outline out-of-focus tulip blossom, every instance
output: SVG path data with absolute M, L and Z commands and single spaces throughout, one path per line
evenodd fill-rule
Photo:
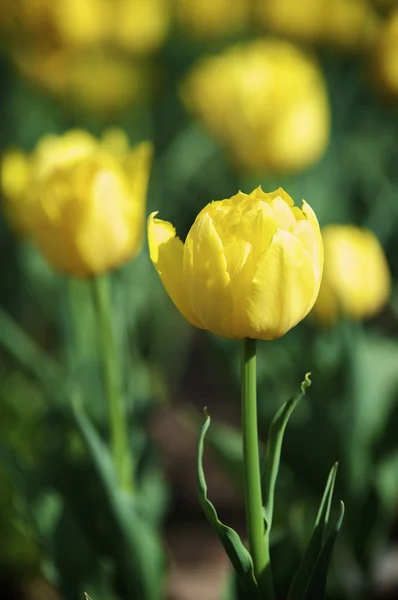
M 234 0 L 234 3 L 229 0 L 174 0 L 176 8 L 176 14 L 179 25 L 185 30 L 187 34 L 196 38 L 209 39 L 235 34 L 243 29 L 248 25 L 250 16 L 250 3 L 246 0 Z
M 387 302 L 390 291 L 390 273 L 383 250 L 378 240 L 370 231 L 353 226 L 341 225 L 329 225 L 322 230 L 325 256 L 324 272 L 320 291 L 313 312 L 318 321 L 325 324 L 330 324 L 336 321 L 341 313 L 352 319 L 357 320 L 372 316 L 380 310 Z
M 373 70 L 377 83 L 381 90 L 395 98 L 398 94 L 398 7 L 391 12 L 385 26 L 380 33 L 372 56 L 373 60 Z
M 257 0 L 258 14 L 260 21 L 270 30 L 310 42 L 321 43 L 352 51 L 367 48 L 374 40 L 380 28 L 380 19 L 370 0 L 303 0 L 299 2 L 295 0 Z
M 0 0 L 0 8 L 5 8 L 0 16 L 0 25 L 15 36 L 17 43 L 29 40 L 29 46 L 63 47 L 68 46 L 80 47 L 94 45 L 101 46 L 106 45 L 136 53 L 149 53 L 158 49 L 167 35 L 170 18 L 170 0 L 12 0 Z
M 72 49 L 61 49 L 56 51 L 43 50 L 15 53 L 13 58 L 21 72 L 34 83 L 43 88 L 61 102 L 78 108 L 84 111 L 104 115 L 113 114 L 144 99 L 148 89 L 148 75 L 144 67 L 138 63 L 120 55 L 96 51 L 80 53 Z
M 1 180 L 1 194 L 6 214 L 13 227 L 19 234 L 23 236 L 27 234 L 30 228 L 29 203 L 29 184 L 31 173 L 31 165 L 28 154 L 16 148 L 10 150 L 3 155 L 1 162 L 0 178 Z
M 36 243 L 49 263 L 58 271 L 80 277 L 96 275 L 122 264 L 135 256 L 141 247 L 145 212 L 147 186 L 149 177 L 151 156 L 151 145 L 144 141 L 131 149 L 123 133 L 113 130 L 105 135 L 103 140 L 98 140 L 85 131 L 73 130 L 61 136 L 47 136 L 40 141 L 30 158 L 30 174 L 27 186 L 28 211 L 25 219 L 26 229 L 32 241 Z
M 272 193 L 264 193 L 260 187 L 248 195 L 241 192 L 231 198 L 210 203 L 198 215 L 183 244 L 171 223 L 157 219 L 154 212 L 149 218 L 148 229 L 150 256 L 168 294 L 178 309 L 187 320 L 197 327 L 208 330 L 222 337 L 239 339 L 246 338 L 274 339 L 283 335 L 307 315 L 316 300 L 322 276 L 323 258 L 323 246 L 317 218 L 309 205 L 304 202 L 301 209 L 295 205 L 290 196 L 280 188 Z
M 329 103 L 324 79 L 316 61 L 291 43 L 273 40 L 265 40 L 231 47 L 221 54 L 200 60 L 182 84 L 182 97 L 187 109 L 193 113 L 218 140 L 238 168 L 243 171 L 256 172 L 294 172 L 312 165 L 321 157 L 329 140 L 330 120 Z

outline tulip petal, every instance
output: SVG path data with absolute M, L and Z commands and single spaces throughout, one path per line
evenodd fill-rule
M 208 213 L 203 213 L 195 222 L 187 236 L 184 248 L 184 258 L 183 271 L 185 288 L 188 296 L 191 309 L 203 327 L 222 337 L 234 337 L 232 327 L 233 304 L 230 283 L 230 277 L 227 271 L 227 264 L 221 240 Z
M 176 236 L 176 232 L 171 223 L 155 218 L 156 212 L 150 215 L 148 219 L 148 237 L 150 257 L 170 298 L 181 313 L 190 323 L 197 327 L 202 327 L 190 308 L 186 296 L 183 283 L 182 271 L 183 267 L 183 244 L 180 239 Z
M 86 203 L 73 204 L 69 202 L 66 208 L 64 218 L 73 227 L 74 216 L 79 215 L 78 226 L 75 222 L 75 245 L 88 274 L 104 272 L 114 265 L 120 264 L 132 255 L 137 245 L 135 230 L 139 230 L 142 225 L 142 219 L 136 219 L 135 227 L 131 228 L 129 217 L 132 204 L 126 180 L 117 171 L 109 169 L 103 169 L 97 171 L 93 177 L 89 188 L 91 193 Z M 77 186 L 86 180 L 86 169 L 83 169 L 76 181 Z
M 250 337 L 264 339 L 274 339 L 280 337 L 307 315 L 312 306 L 312 299 L 314 295 L 314 277 L 312 261 L 300 242 L 290 233 L 279 229 L 275 234 L 270 247 L 260 258 L 254 273 L 253 282 L 249 293 L 247 305 L 247 313 L 251 329 Z

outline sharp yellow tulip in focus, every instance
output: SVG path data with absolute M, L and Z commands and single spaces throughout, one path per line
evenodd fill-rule
M 150 143 L 142 142 L 131 149 L 122 131 L 113 130 L 105 134 L 103 140 L 98 140 L 85 131 L 73 130 L 61 136 L 47 136 L 41 140 L 30 158 L 30 174 L 26 191 L 29 207 L 29 236 L 38 246 L 49 263 L 58 271 L 80 277 L 85 277 L 102 273 L 120 265 L 135 256 L 141 247 L 145 215 L 146 197 L 152 151 Z
M 323 258 L 323 246 L 317 218 L 309 205 L 304 202 L 301 209 L 295 205 L 290 196 L 280 188 L 272 193 L 264 193 L 260 187 L 248 195 L 241 192 L 231 198 L 210 203 L 199 213 L 184 243 L 178 238 L 171 223 L 157 219 L 154 212 L 148 219 L 148 236 L 151 259 L 170 297 L 183 316 L 196 327 L 208 330 L 222 337 L 240 339 L 247 338 L 272 339 L 280 337 L 305 317 L 311 309 L 317 297 L 322 276 Z
M 177 20 L 186 32 L 196 38 L 211 39 L 217 37 L 237 33 L 246 27 L 249 23 L 250 11 L 250 3 L 246 0 L 235 0 L 232 2 L 229 0 L 175 0 Z
M 330 122 L 329 103 L 323 75 L 314 59 L 290 43 L 276 40 L 264 40 L 232 47 L 220 55 L 203 59 L 194 67 L 182 86 L 182 97 L 186 107 L 202 121 L 206 127 L 219 141 L 239 169 L 243 171 L 280 173 L 297 171 L 315 163 L 324 152 L 329 139 Z
M 380 19 L 370 0 L 300 0 L 257 0 L 259 18 L 268 29 L 311 42 L 328 44 L 347 50 L 357 50 L 368 47 L 374 40 L 380 26 Z
M 313 311 L 314 315 L 321 323 L 330 324 L 337 320 L 341 313 L 355 320 L 371 316 L 378 312 L 387 302 L 390 291 L 390 273 L 383 250 L 378 240 L 370 231 L 353 226 L 337 225 L 329 225 L 322 230 L 324 245 L 325 259 L 324 272 L 320 292 Z

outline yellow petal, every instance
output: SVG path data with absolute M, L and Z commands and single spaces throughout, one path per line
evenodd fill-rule
M 195 222 L 187 236 L 184 248 L 184 256 L 183 271 L 185 287 L 191 308 L 203 328 L 207 329 L 222 337 L 235 337 L 233 330 L 233 308 L 232 295 L 230 287 L 230 277 L 227 271 L 227 264 L 221 240 L 208 213 L 203 213 Z
M 275 235 L 268 251 L 260 258 L 255 271 L 247 305 L 247 313 L 252 331 L 250 337 L 264 339 L 274 339 L 280 337 L 307 315 L 312 306 L 311 301 L 314 294 L 314 281 L 313 266 L 308 253 L 303 251 L 301 243 L 290 233 L 279 229 Z
M 96 171 L 90 183 L 86 188 L 86 202 L 80 202 L 78 207 L 72 202 L 67 205 L 67 212 L 64 216 L 65 223 L 69 216 L 72 220 L 79 210 L 79 219 L 75 221 L 75 227 L 74 242 L 88 273 L 98 274 L 124 262 L 137 252 L 136 241 L 141 236 L 136 234 L 136 230 L 141 231 L 143 224 L 142 219 L 136 220 L 133 227 L 131 226 L 130 207 L 133 201 L 129 193 L 127 181 L 123 174 L 110 169 L 103 169 Z M 80 175 L 85 179 L 83 171 Z
M 279 226 L 280 228 L 288 230 L 296 225 L 296 219 L 292 211 L 290 206 L 279 196 L 278 196 L 272 200 L 271 205 L 278 220 Z
M 180 239 L 176 237 L 175 229 L 171 223 L 154 218 L 157 213 L 155 212 L 148 217 L 148 238 L 150 257 L 170 298 L 183 316 L 192 324 L 197 327 L 201 328 L 201 325 L 193 313 L 188 304 L 184 288 L 182 275 L 183 263 L 183 245 Z

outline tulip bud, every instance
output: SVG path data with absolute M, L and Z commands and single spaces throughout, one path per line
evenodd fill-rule
M 292 172 L 305 168 L 317 161 L 324 151 L 329 138 L 330 116 L 326 88 L 322 73 L 315 61 L 295 46 L 287 42 L 272 40 L 263 40 L 233 47 L 218 56 L 202 59 L 188 76 L 182 87 L 182 96 L 186 107 L 196 115 L 219 141 L 239 169 L 246 171 Z
M 312 308 L 318 293 L 322 274 L 323 248 L 318 222 L 312 209 L 304 201 L 301 209 L 295 206 L 290 196 L 280 188 L 272 193 L 264 193 L 260 187 L 248 195 L 241 192 L 231 198 L 210 203 L 198 215 L 183 245 L 171 223 L 157 219 L 154 212 L 148 219 L 148 233 L 150 256 L 168 294 L 183 316 L 192 324 L 222 337 L 238 339 L 249 338 L 272 339 L 280 337 L 305 317 Z
M 40 141 L 30 160 L 30 175 L 27 186 L 27 195 L 29 203 L 29 214 L 28 233 L 52 266 L 59 271 L 81 277 L 99 274 L 120 265 L 135 256 L 141 247 L 147 188 L 151 156 L 151 145 L 145 141 L 130 150 L 122 133 L 118 134 L 114 130 L 100 142 L 85 131 L 73 130 L 61 136 L 47 136 Z
M 338 225 L 329 225 L 322 230 L 324 245 L 325 259 L 324 272 L 321 287 L 313 312 L 318 321 L 324 324 L 330 324 L 337 320 L 338 316 L 342 313 L 352 319 L 357 320 L 374 315 L 384 306 L 388 299 L 390 291 L 390 275 L 388 265 L 381 246 L 376 237 L 369 231 L 352 226 Z

